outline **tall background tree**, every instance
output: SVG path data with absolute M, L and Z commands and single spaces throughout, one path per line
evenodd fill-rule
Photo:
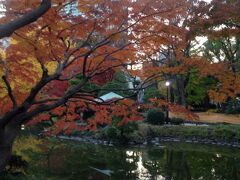
M 239 80 L 238 63 L 239 59 L 238 55 L 239 21 L 239 1 L 212 1 L 210 4 L 203 1 L 178 1 L 177 6 L 173 1 L 169 1 L 167 6 L 175 6 L 176 13 L 171 13 L 166 16 L 160 16 L 153 19 L 148 24 L 150 30 L 145 31 L 140 25 L 135 36 L 151 35 L 146 42 L 139 47 L 143 53 L 139 55 L 143 66 L 142 75 L 151 77 L 159 82 L 160 89 L 164 89 L 164 81 L 171 80 L 171 86 L 170 90 L 172 102 L 176 102 L 184 106 L 197 104 L 212 99 L 215 103 L 224 102 L 229 98 L 235 98 L 239 92 Z M 203 46 L 202 44 L 205 39 L 209 40 Z M 227 12 L 222 16 L 222 11 Z M 200 88 L 196 89 L 197 85 Z

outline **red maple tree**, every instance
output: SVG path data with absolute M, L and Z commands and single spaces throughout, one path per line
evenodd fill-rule
M 9 160 L 11 155 L 12 144 L 19 133 L 21 125 L 28 123 L 33 124 L 50 119 L 52 115 L 58 116 L 58 120 L 52 125 L 51 132 L 55 134 L 62 132 L 68 133 L 76 129 L 95 129 L 98 124 L 110 124 L 112 116 L 122 117 L 120 125 L 133 121 L 141 119 L 138 113 L 136 104 L 130 100 L 121 101 L 111 104 L 97 100 L 94 93 L 83 88 L 87 83 L 92 82 L 100 85 L 108 82 L 103 77 L 111 80 L 113 73 L 118 70 L 128 71 L 128 74 L 141 76 L 142 82 L 135 91 L 144 88 L 146 84 L 154 79 L 165 79 L 173 76 L 179 84 L 179 94 L 184 98 L 184 82 L 189 68 L 194 67 L 198 68 L 201 75 L 215 75 L 223 85 L 220 89 L 224 91 L 230 87 L 232 82 L 239 82 L 239 75 L 234 78 L 223 63 L 212 64 L 203 57 L 190 53 L 190 42 L 196 36 L 193 32 L 204 23 L 209 27 L 220 22 L 218 16 L 220 10 L 212 13 L 217 15 L 201 19 L 198 12 L 207 14 L 212 7 L 201 2 L 195 3 L 185 0 L 178 1 L 174 0 L 152 0 L 148 1 L 144 0 L 133 1 L 129 0 L 114 1 L 102 0 L 41 0 L 10 0 L 1 2 L 3 9 L 0 19 L 1 24 L 0 28 L 1 48 L 0 71 L 1 78 L 0 83 L 0 169 L 1 172 Z M 167 49 L 169 53 L 163 66 L 156 66 L 150 65 L 141 72 L 127 70 L 127 66 L 143 63 L 148 63 L 160 53 L 165 53 Z M 81 115 L 75 111 L 82 111 L 89 107 L 96 110 L 95 116 L 89 120 L 87 126 L 80 126 L 74 122 L 81 119 Z M 229 21 L 232 17 L 224 16 L 223 21 L 236 28 L 230 31 L 240 33 L 235 21 Z M 168 104 L 169 110 L 184 112 L 185 110 L 173 104 Z M 81 74 L 81 79 L 77 84 L 69 85 L 69 81 L 75 78 Z M 200 28 L 202 33 L 210 34 L 208 29 Z M 216 72 L 216 67 L 223 68 L 221 72 Z M 240 91 L 236 90 L 232 95 L 233 96 Z M 236 13 L 230 15 L 237 18 Z M 180 103 L 185 105 L 183 98 Z M 213 5 L 218 3 L 213 0 Z M 162 102 L 157 102 L 161 106 Z M 239 84 L 235 86 L 239 88 Z

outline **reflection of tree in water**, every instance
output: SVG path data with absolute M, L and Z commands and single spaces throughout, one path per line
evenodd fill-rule
M 190 169 L 193 174 L 192 178 L 195 179 L 202 177 L 204 178 L 202 179 L 223 179 L 236 180 L 240 179 L 240 171 L 238 167 L 240 167 L 240 165 L 239 158 L 231 156 L 221 154 L 216 152 L 217 153 L 206 153 L 192 152 L 188 154 L 188 159 L 190 166 L 191 164 Z
M 157 148 L 129 148 L 109 147 L 97 145 L 62 142 L 57 142 L 59 145 L 54 148 L 46 154 L 35 154 L 33 157 L 30 170 L 28 171 L 31 177 L 42 177 L 42 179 L 99 179 L 113 179 L 120 180 L 124 179 L 165 180 L 179 180 L 202 179 L 236 180 L 240 179 L 240 151 L 236 150 L 219 148 L 208 150 L 209 147 L 199 146 L 192 146 L 191 148 L 187 148 L 184 144 L 179 144 L 178 146 L 170 145 L 163 149 Z M 110 177 L 105 175 L 96 169 L 113 171 Z
M 147 151 L 146 157 L 144 158 L 145 162 L 144 161 L 144 166 L 148 169 L 152 179 L 160 179 L 161 177 L 167 179 L 180 179 L 178 180 L 187 179 L 191 179 L 190 172 L 188 166 L 188 164 L 186 160 L 185 155 L 183 152 L 176 152 L 172 150 L 166 149 L 155 149 Z
M 169 180 L 171 179 L 186 180 L 184 179 L 189 180 L 191 179 L 191 175 L 189 169 L 188 163 L 186 158 L 186 154 L 185 153 L 180 151 L 180 152 L 167 149 L 166 150 L 165 152 L 166 156 L 166 162 L 165 167 L 166 179 Z
M 57 176 L 62 178 L 71 176 L 69 177 L 76 179 L 104 179 L 108 177 L 100 172 L 94 170 L 93 168 L 104 170 L 110 170 L 114 172 L 111 177 L 113 179 L 122 179 L 122 177 L 126 177 L 128 179 L 136 179 L 136 172 L 134 172 L 137 168 L 136 162 L 138 161 L 139 157 L 135 151 L 132 150 L 133 154 L 127 154 L 126 151 L 120 148 L 116 148 L 112 147 L 112 148 L 100 146 L 88 145 L 89 144 L 80 145 L 76 146 L 66 146 L 58 148 L 51 152 L 50 157 L 50 169 L 45 169 L 52 175 Z M 131 159 L 131 161 L 128 160 Z
M 148 169 L 149 173 L 151 179 L 158 179 L 159 175 L 162 175 L 164 165 L 164 161 L 163 159 L 165 154 L 163 149 L 151 149 L 149 150 L 144 152 L 143 155 L 143 164 L 146 169 Z
M 152 149 L 147 151 L 144 155 L 144 160 L 143 164 L 146 169 L 148 169 L 152 179 L 161 179 L 158 177 L 163 177 L 162 179 L 171 180 L 179 180 L 202 179 L 217 179 L 236 180 L 240 179 L 240 171 L 238 167 L 240 167 L 240 163 L 239 158 L 225 155 L 222 155 L 218 153 L 212 152 L 205 152 L 190 150 L 192 151 L 175 150 L 166 148 L 168 149 Z

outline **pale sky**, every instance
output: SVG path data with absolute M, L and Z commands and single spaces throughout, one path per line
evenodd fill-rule
M 209 3 L 213 0 L 202 0 Z

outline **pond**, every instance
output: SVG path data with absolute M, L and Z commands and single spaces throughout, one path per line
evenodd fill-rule
M 164 143 L 157 147 L 112 147 L 100 145 L 86 144 L 75 142 L 57 141 L 56 145 L 49 149 L 49 153 L 36 153 L 31 154 L 32 159 L 27 171 L 27 175 L 23 179 L 31 179 L 70 180 L 85 180 L 90 179 L 97 180 L 112 179 L 121 180 L 125 179 L 129 180 L 134 179 L 141 179 L 145 180 L 149 179 L 164 180 L 180 180 L 201 179 L 206 180 L 210 179 L 217 180 L 234 180 L 240 179 L 240 150 L 231 148 L 195 144 L 179 143 Z

